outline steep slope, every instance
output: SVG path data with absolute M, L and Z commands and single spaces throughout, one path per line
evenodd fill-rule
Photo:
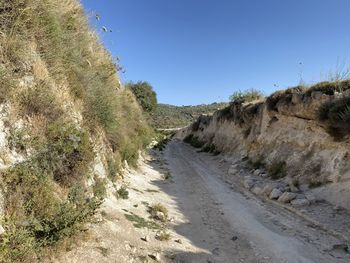
M 222 110 L 215 112 L 213 116 L 202 116 L 188 128 L 178 133 L 179 137 L 206 151 L 217 152 L 222 152 L 248 162 L 254 169 L 265 170 L 272 179 L 279 181 L 284 181 L 294 186 L 304 188 L 313 188 L 314 194 L 334 204 L 349 208 L 350 195 L 348 190 L 350 186 L 349 179 L 350 174 L 349 165 L 349 81 L 339 81 L 334 83 L 326 82 L 320 83 L 308 89 L 298 87 L 274 93 L 264 101 L 257 101 L 249 103 L 234 103 Z
M 118 79 L 116 65 L 108 53 L 100 43 L 95 33 L 91 31 L 82 8 L 77 0 L 16 0 L 10 1 L 0 0 L 0 104 L 1 111 L 0 126 L 1 210 L 0 262 L 35 262 L 48 255 L 53 248 L 64 247 L 67 239 L 84 229 L 85 222 L 90 222 L 103 200 L 107 188 L 114 190 L 112 182 L 122 175 L 122 163 L 136 164 L 140 149 L 148 144 L 152 133 L 133 95 L 121 86 Z

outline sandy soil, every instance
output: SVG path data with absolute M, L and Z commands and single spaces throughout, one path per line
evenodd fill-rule
M 204 153 L 197 153 L 195 149 L 177 140 L 172 140 L 163 153 L 155 152 L 154 155 L 143 161 L 138 171 L 131 171 L 125 178 L 130 194 L 127 200 L 116 199 L 111 192 L 104 205 L 100 223 L 91 225 L 89 231 L 91 238 L 62 256 L 57 262 L 156 262 L 151 258 L 159 257 L 160 262 L 218 262 L 296 262 L 350 262 L 350 257 L 339 244 L 345 243 L 333 232 L 319 227 L 303 217 L 277 204 L 263 200 L 244 190 L 240 183 L 232 176 L 227 181 L 227 170 L 233 161 L 220 156 L 214 156 Z M 146 207 L 159 202 L 169 210 L 169 222 L 165 225 L 151 219 Z M 135 227 L 135 223 L 127 219 L 126 215 L 135 215 L 147 221 L 159 224 L 162 230 L 145 227 Z M 160 230 L 170 233 L 170 240 L 160 242 L 156 237 Z M 147 241 L 141 240 L 147 235 Z

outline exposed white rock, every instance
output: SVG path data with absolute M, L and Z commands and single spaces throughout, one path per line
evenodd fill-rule
M 0 227 L 0 236 L 4 234 L 5 232 L 5 230 L 2 226 L 1 224 Z

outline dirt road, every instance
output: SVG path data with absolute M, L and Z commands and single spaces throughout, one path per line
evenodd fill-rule
M 69 263 L 153 263 L 157 262 L 176 263 L 234 263 L 238 262 L 255 263 L 279 263 L 283 262 L 296 263 L 350 262 L 350 255 L 346 251 L 348 239 L 339 237 L 348 235 L 349 215 L 344 212 L 330 213 L 327 204 L 311 204 L 308 209 L 322 216 L 323 223 L 338 227 L 332 232 L 330 227 L 322 227 L 308 219 L 295 214 L 278 203 L 259 198 L 241 186 L 242 174 L 229 174 L 228 170 L 232 163 L 240 161 L 220 156 L 215 156 L 205 153 L 200 153 L 190 146 L 178 140 L 174 140 L 169 143 L 164 152 L 152 151 L 144 160 L 140 160 L 138 169 L 131 169 L 126 172 L 122 181 L 129 191 L 129 199 L 117 199 L 115 195 L 115 185 L 108 185 L 108 194 L 96 222 L 89 226 L 87 239 L 77 244 L 68 252 L 63 254 L 58 258 L 46 262 Z M 149 207 L 154 204 L 161 204 L 168 209 L 168 221 L 162 224 L 150 216 Z M 160 240 L 158 235 L 162 232 L 170 234 L 165 240 Z M 342 232 L 340 236 L 335 233 Z
M 308 222 L 277 205 L 265 202 L 246 192 L 237 184 L 233 183 L 229 184 L 223 180 L 227 174 L 227 168 L 225 163 L 219 162 L 217 158 L 205 153 L 197 153 L 195 149 L 177 140 L 173 140 L 168 145 L 164 157 L 168 164 L 173 180 L 172 184 L 161 188 L 176 201 L 178 209 L 187 219 L 188 223 L 176 225 L 174 231 L 190 240 L 195 246 L 207 251 L 202 253 L 182 252 L 177 255 L 176 262 L 303 262 L 350 262 L 348 255 L 333 256 L 328 249 L 332 244 L 337 244 L 338 240 L 325 231 L 317 229 Z

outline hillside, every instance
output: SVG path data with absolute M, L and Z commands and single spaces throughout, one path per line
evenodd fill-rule
M 193 106 L 177 106 L 165 104 L 159 104 L 155 112 L 152 116 L 156 127 L 159 128 L 177 128 L 186 126 L 193 122 L 197 117 L 203 114 L 211 114 L 215 111 L 222 108 L 226 107 L 229 103 L 214 103 L 210 104 L 205 104 Z
M 181 132 L 180 137 L 205 151 L 217 153 L 221 152 L 247 160 L 257 169 L 268 171 L 272 178 L 280 180 L 300 186 L 315 188 L 315 193 L 331 203 L 349 208 L 350 195 L 348 191 L 349 183 L 349 175 L 348 150 L 350 134 L 349 124 L 350 80 L 330 82 L 322 82 L 307 88 L 300 86 L 276 92 L 267 98 L 249 102 L 239 101 L 233 103 L 226 108 L 215 112 L 213 116 L 201 116 L 189 127 Z M 341 196 L 337 193 L 342 191 Z
M 124 167 L 128 165 L 136 165 L 139 153 L 150 141 L 152 133 L 140 108 L 131 92 L 121 87 L 115 62 L 99 41 L 98 35 L 91 30 L 84 12 L 78 0 L 59 1 L 55 0 L 16 0 L 10 1 L 0 0 L 0 104 L 1 113 L 0 126 L 0 183 L 1 187 L 0 196 L 1 202 L 0 211 L 1 223 L 0 262 L 35 262 L 52 256 L 53 251 L 68 249 L 69 240 L 86 229 L 86 224 L 92 221 L 102 203 L 106 193 L 114 193 L 121 183 L 115 181 L 122 176 Z

